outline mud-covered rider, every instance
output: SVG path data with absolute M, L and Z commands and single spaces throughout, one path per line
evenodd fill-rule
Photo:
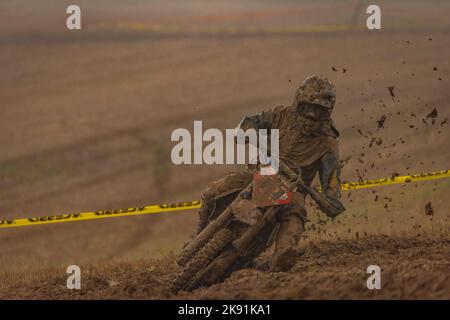
M 298 89 L 292 104 L 287 106 L 280 105 L 256 115 L 243 118 L 248 123 L 252 123 L 255 129 L 279 129 L 279 156 L 291 169 L 297 172 L 300 167 L 303 181 L 309 186 L 318 173 L 323 194 L 331 201 L 339 204 L 340 194 L 340 165 L 338 147 L 338 138 L 339 134 L 331 118 L 331 114 L 335 104 L 336 96 L 335 88 L 328 79 L 320 76 L 310 76 L 305 79 Z M 297 259 L 297 244 L 303 231 L 306 219 L 305 196 L 302 192 L 296 192 L 291 203 L 283 210 L 277 234 L 275 238 L 275 249 L 270 264 L 271 271 L 282 271 L 290 269 L 295 263 Z M 207 225 L 215 210 L 230 202 L 244 188 L 252 181 L 253 175 L 248 169 L 244 171 L 230 174 L 218 181 L 212 183 L 204 193 L 202 199 L 203 205 L 199 212 L 198 233 Z

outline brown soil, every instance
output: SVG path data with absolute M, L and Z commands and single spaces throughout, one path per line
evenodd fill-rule
M 418 238 L 395 238 L 374 236 L 358 240 L 310 242 L 300 248 L 302 254 L 295 266 L 288 272 L 271 273 L 264 270 L 264 256 L 259 259 L 261 264 L 253 269 L 246 269 L 235 272 L 223 282 L 207 288 L 200 288 L 192 292 L 181 292 L 176 295 L 170 293 L 168 286 L 177 269 L 173 257 L 151 261 L 103 266 L 99 265 L 82 267 L 82 290 L 70 290 L 66 288 L 66 276 L 58 272 L 43 273 L 37 278 L 24 280 L 13 286 L 0 288 L 0 296 L 5 299 L 175 299 L 449 299 L 450 275 L 448 271 L 450 266 L 450 240 Z M 368 290 L 366 286 L 366 268 L 373 264 L 381 266 L 381 290 Z

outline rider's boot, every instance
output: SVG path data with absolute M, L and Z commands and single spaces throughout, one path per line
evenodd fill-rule
M 297 210 L 286 212 L 281 218 L 280 226 L 275 241 L 275 249 L 271 259 L 270 270 L 275 272 L 280 271 L 286 271 L 293 267 L 297 260 L 298 255 L 297 250 L 297 244 L 304 229 L 304 223 L 306 212 L 303 206 L 297 206 Z

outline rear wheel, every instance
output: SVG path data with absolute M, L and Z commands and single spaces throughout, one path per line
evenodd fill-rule
M 211 285 L 223 280 L 233 272 L 249 265 L 253 260 L 257 256 L 263 251 L 266 246 L 274 228 L 274 224 L 268 224 L 247 248 L 243 250 L 237 250 L 234 246 L 230 246 L 224 250 L 213 260 L 206 267 L 201 270 L 188 282 L 184 288 L 185 290 L 190 291 L 202 285 L 207 286 Z M 241 235 L 245 228 L 236 232 Z

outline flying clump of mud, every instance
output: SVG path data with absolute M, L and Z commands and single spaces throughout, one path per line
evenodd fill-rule
M 432 216 L 434 213 L 434 211 L 432 207 L 432 203 L 430 202 L 428 202 L 425 206 L 425 214 L 428 216 Z

